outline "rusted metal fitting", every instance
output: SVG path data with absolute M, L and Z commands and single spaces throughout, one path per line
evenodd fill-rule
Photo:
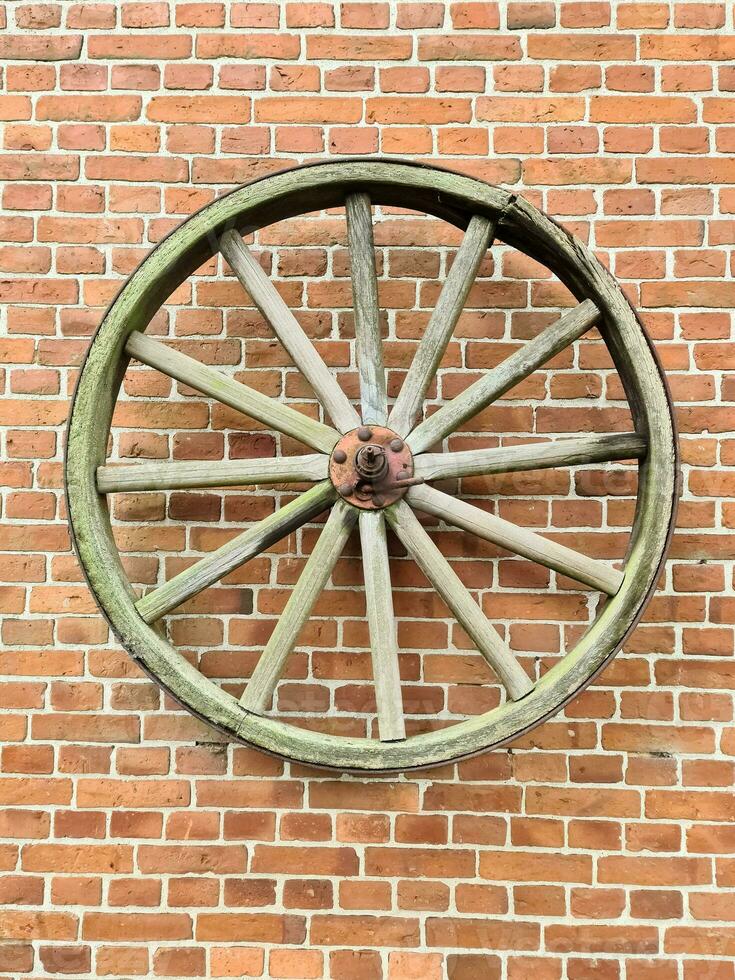
M 342 498 L 361 509 L 380 509 L 394 503 L 404 495 L 408 487 L 419 480 L 413 480 L 413 458 L 410 450 L 403 440 L 392 430 L 382 426 L 359 427 L 345 434 L 335 446 L 330 459 L 329 476 Z

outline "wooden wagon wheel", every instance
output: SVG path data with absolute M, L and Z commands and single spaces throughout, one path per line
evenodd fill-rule
M 295 760 L 338 769 L 378 771 L 408 769 L 454 760 L 503 743 L 547 719 L 590 682 L 616 652 L 638 620 L 654 588 L 672 531 L 677 491 L 677 452 L 671 405 L 651 343 L 619 286 L 585 247 L 524 200 L 473 178 L 410 163 L 366 160 L 310 165 L 255 181 L 210 204 L 182 224 L 148 256 L 112 303 L 91 345 L 76 391 L 69 426 L 66 466 L 68 509 L 77 551 L 93 594 L 124 647 L 180 704 L 234 738 Z M 379 723 L 379 738 L 338 737 L 294 727 L 269 715 L 268 703 L 299 633 L 354 527 L 359 526 Z M 161 617 L 327 508 L 330 516 L 239 701 L 202 675 L 154 627 Z M 418 510 L 564 574 L 608 597 L 578 644 L 537 681 L 527 675 L 419 521 Z M 443 478 L 631 459 L 639 460 L 637 506 L 623 571 L 499 518 L 430 485 Z M 391 527 L 506 688 L 507 699 L 495 709 L 446 728 L 405 737 L 385 526 Z M 171 290 L 220 251 L 313 389 L 325 412 L 325 422 L 314 420 L 143 333 Z M 304 482 L 314 487 L 140 599 L 129 585 L 113 541 L 106 497 L 118 491 Z M 132 357 L 304 444 L 312 451 L 299 457 L 199 463 L 105 464 L 108 435 L 122 377 Z M 621 377 L 636 431 L 464 452 L 436 452 L 445 437 L 593 327 L 598 327 Z M 240 236 L 269 224 L 315 210 L 345 206 L 353 289 L 361 413 L 351 403 Z M 424 420 L 421 406 L 484 255 L 497 238 L 547 266 L 578 299 L 578 305 Z M 463 239 L 395 404 L 388 404 L 380 338 L 371 205 L 410 207 L 464 228 Z

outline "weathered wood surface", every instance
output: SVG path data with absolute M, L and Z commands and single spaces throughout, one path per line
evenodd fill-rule
M 444 521 L 491 542 L 513 553 L 529 559 L 570 577 L 575 580 L 610 595 L 615 595 L 623 582 L 623 573 L 610 564 L 584 555 L 528 529 L 516 525 L 467 502 L 427 486 L 417 486 L 410 489 L 406 498 L 411 505 Z
M 422 454 L 414 458 L 414 473 L 427 481 L 541 469 L 545 468 L 573 466 L 618 460 L 639 459 L 645 455 L 647 443 L 645 438 L 635 433 L 593 434 L 576 438 L 562 438 L 552 441 L 466 451 Z
M 220 241 L 221 252 L 265 319 L 269 323 L 296 366 L 307 380 L 336 427 L 343 433 L 359 425 L 359 416 L 300 324 L 241 237 L 236 231 L 230 230 L 223 235 Z
M 97 468 L 97 486 L 100 493 L 199 488 L 211 488 L 235 486 L 274 485 L 298 482 L 314 482 L 328 478 L 329 457 L 321 453 L 304 456 L 244 459 L 240 460 L 153 462 L 120 465 L 108 464 Z
M 128 339 L 125 349 L 130 356 L 262 423 L 322 452 L 329 453 L 341 436 L 336 430 L 295 410 L 163 343 L 135 331 Z
M 348 195 L 345 201 L 353 299 L 356 355 L 360 382 L 362 422 L 385 425 L 387 414 L 386 378 L 383 360 L 371 209 L 370 199 L 366 192 Z
M 266 711 L 290 654 L 296 645 L 300 631 L 308 619 L 315 603 L 324 588 L 357 520 L 357 510 L 340 499 L 335 505 L 300 576 L 248 682 L 240 703 L 248 711 L 257 714 Z
M 384 514 L 379 511 L 361 511 L 359 519 L 360 533 L 374 684 L 376 697 L 380 741 L 394 741 L 406 738 L 399 668 L 397 636 L 392 595 L 392 589 Z
M 447 348 L 481 263 L 492 241 L 495 223 L 483 216 L 475 215 L 471 219 L 460 247 L 449 271 L 426 329 L 420 341 L 405 379 L 389 417 L 389 426 L 404 437 L 409 433 L 421 409 L 424 398 Z
M 148 623 L 153 622 L 194 596 L 322 512 L 337 496 L 331 481 L 326 480 L 304 493 L 180 573 L 136 603 L 137 612 Z
M 489 371 L 459 395 L 448 402 L 411 432 L 406 441 L 414 454 L 421 453 L 440 441 L 528 376 L 592 327 L 600 318 L 599 311 L 590 299 L 564 314 L 560 319 L 527 342 L 495 368 Z
M 385 512 L 388 520 L 398 537 L 442 598 L 482 655 L 495 671 L 506 688 L 510 698 L 517 699 L 524 697 L 534 686 L 512 652 L 502 640 L 453 569 L 405 501 L 400 501 Z

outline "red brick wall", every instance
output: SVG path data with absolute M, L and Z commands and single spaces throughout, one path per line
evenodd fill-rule
M 735 418 L 730 314 L 735 202 L 735 36 L 732 5 L 725 3 L 27 3 L 0 3 L 2 151 L 2 424 L 0 836 L 0 975 L 147 976 L 537 980 L 729 980 L 735 977 L 732 689 Z M 588 241 L 623 283 L 655 339 L 677 403 L 684 469 L 680 526 L 659 594 L 623 655 L 563 715 L 501 752 L 410 777 L 341 780 L 231 745 L 165 700 L 111 641 L 70 553 L 62 490 L 63 428 L 78 366 L 105 306 L 147 251 L 184 217 L 230 186 L 304 160 L 376 153 L 433 160 L 521 191 Z M 360 579 L 352 548 L 291 663 L 276 707 L 299 723 L 364 735 L 373 718 Z M 238 693 L 315 538 L 314 530 L 251 564 L 168 621 L 170 636 L 207 674 Z M 173 296 L 151 326 L 197 356 L 313 411 L 313 400 L 236 284 L 211 262 Z M 394 566 L 407 709 L 413 731 L 489 709 L 499 693 L 412 565 L 397 552 Z M 593 614 L 587 595 L 530 564 L 442 533 L 442 546 L 531 671 L 559 658 Z M 144 590 L 276 506 L 274 494 L 228 493 L 121 496 L 114 504 L 115 529 L 132 583 Z M 633 469 L 586 469 L 477 482 L 469 491 L 510 519 L 580 540 L 602 558 L 622 556 L 636 489 Z M 126 377 L 112 452 L 119 458 L 212 458 L 275 452 L 274 437 L 135 366 Z M 338 212 L 267 231 L 256 241 L 264 262 L 348 389 L 351 327 L 343 216 Z M 511 393 L 485 418 L 486 429 L 454 444 L 483 445 L 532 433 L 625 428 L 628 414 L 600 342 L 592 338 Z M 445 397 L 551 319 L 570 299 L 539 267 L 500 247 L 481 269 L 481 281 L 444 364 Z M 458 239 L 438 224 L 384 210 L 376 218 L 392 388 L 400 382 Z

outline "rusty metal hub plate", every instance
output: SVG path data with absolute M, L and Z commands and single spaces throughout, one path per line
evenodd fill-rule
M 330 458 L 329 476 L 343 499 L 361 509 L 381 509 L 399 500 L 413 483 L 413 457 L 404 440 L 389 428 L 376 425 L 359 427 L 345 434 L 335 446 Z

